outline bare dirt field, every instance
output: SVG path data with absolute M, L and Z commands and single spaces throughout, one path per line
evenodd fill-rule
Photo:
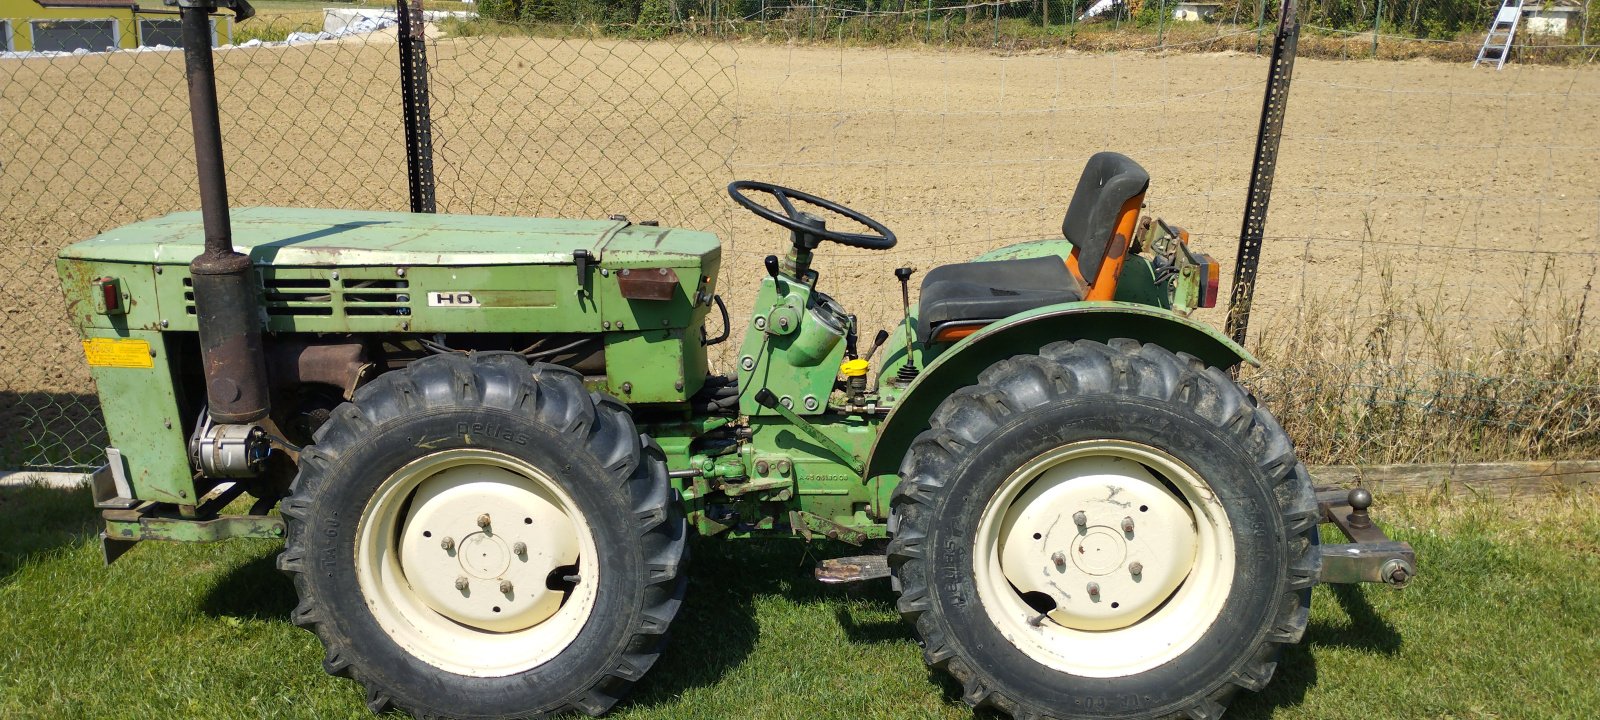
M 721 288 L 736 319 L 746 310 L 762 256 L 781 249 L 784 233 L 732 208 L 721 188 L 734 177 L 770 180 L 839 200 L 886 222 L 900 237 L 899 248 L 882 254 L 830 246 L 820 253 L 821 286 L 859 314 L 868 332 L 892 323 L 900 310 L 891 270 L 907 263 L 923 270 L 1014 241 L 1055 234 L 1083 162 L 1096 150 L 1121 150 L 1152 173 L 1148 210 L 1192 230 L 1197 245 L 1232 263 L 1268 62 L 1240 54 L 1038 54 L 1005 56 L 975 51 L 500 38 L 443 38 L 431 46 L 440 209 L 455 212 L 602 216 L 609 213 L 718 230 L 728 243 Z M 1600 68 L 1514 65 L 1499 73 L 1428 61 L 1302 61 L 1298 62 L 1277 176 L 1253 328 L 1293 322 L 1302 299 L 1352 308 L 1384 281 L 1409 305 L 1448 306 L 1449 331 L 1467 341 L 1517 314 L 1518 302 L 1580 295 L 1595 271 L 1600 216 Z M 50 258 L 61 245 L 123 223 L 196 205 L 181 56 L 151 52 L 0 62 L 0 189 L 0 289 L 7 297 L 0 320 L 0 397 L 89 391 L 71 330 L 63 323 Z M 225 51 L 218 55 L 231 190 L 236 203 L 404 209 L 406 181 L 393 38 Z

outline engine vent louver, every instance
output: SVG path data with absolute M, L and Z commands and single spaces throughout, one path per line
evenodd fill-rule
M 326 278 L 304 277 L 268 277 L 263 279 L 263 304 L 267 313 L 275 317 L 328 317 L 337 313 L 350 316 L 410 315 L 409 281 L 404 279 L 368 279 L 352 278 L 340 280 L 337 284 Z M 195 315 L 192 279 L 183 278 L 185 313 Z
M 345 314 L 350 315 L 409 315 L 409 281 L 402 279 L 365 279 L 354 278 L 342 280 Z
M 333 314 L 333 298 L 330 280 L 318 278 L 290 278 L 268 277 L 263 279 L 263 304 L 269 316 L 329 316 Z

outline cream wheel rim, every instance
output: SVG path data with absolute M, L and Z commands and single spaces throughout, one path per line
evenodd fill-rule
M 575 640 L 593 610 L 599 574 L 592 531 L 569 495 L 547 473 L 520 459 L 494 451 L 463 449 L 437 452 L 410 462 L 385 480 L 366 507 L 357 529 L 356 570 L 361 591 L 380 627 L 407 652 L 440 669 L 468 676 L 497 677 L 529 670 L 551 660 Z
M 975 538 L 974 572 L 979 598 L 989 618 L 1010 643 L 1034 660 L 1059 671 L 1086 677 L 1118 677 L 1141 673 L 1172 660 L 1193 646 L 1216 621 L 1231 588 L 1235 564 L 1232 528 L 1224 508 L 1209 485 L 1185 463 L 1149 445 L 1119 440 L 1098 440 L 1068 444 L 1036 457 L 1006 479 L 982 515 Z

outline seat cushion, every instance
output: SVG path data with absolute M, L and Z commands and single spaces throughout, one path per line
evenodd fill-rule
M 1081 300 L 1085 291 L 1059 256 L 1052 255 L 1038 258 L 953 264 L 936 267 L 924 276 L 919 307 L 919 332 L 924 341 L 931 339 L 931 332 L 946 323 L 997 320 L 1024 311 L 1048 305 Z

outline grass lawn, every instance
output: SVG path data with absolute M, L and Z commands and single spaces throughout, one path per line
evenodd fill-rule
M 101 567 L 87 492 L 0 487 L 0 718 L 368 718 L 356 685 L 323 675 L 318 641 L 286 620 L 295 598 L 287 580 L 274 569 L 277 541 L 236 541 L 212 545 L 144 544 L 108 568 Z M 1379 503 L 1391 533 L 1416 545 L 1423 573 L 1410 588 L 1318 588 L 1306 642 L 1287 653 L 1269 690 L 1237 700 L 1231 718 L 1593 718 L 1600 699 L 1600 497 L 1534 499 L 1517 506 L 1419 501 Z M 821 587 L 807 578 L 812 560 L 802 542 L 723 543 L 707 540 L 694 546 L 690 595 L 668 652 L 615 718 L 970 718 L 943 677 L 930 677 L 885 585 L 855 592 Z

